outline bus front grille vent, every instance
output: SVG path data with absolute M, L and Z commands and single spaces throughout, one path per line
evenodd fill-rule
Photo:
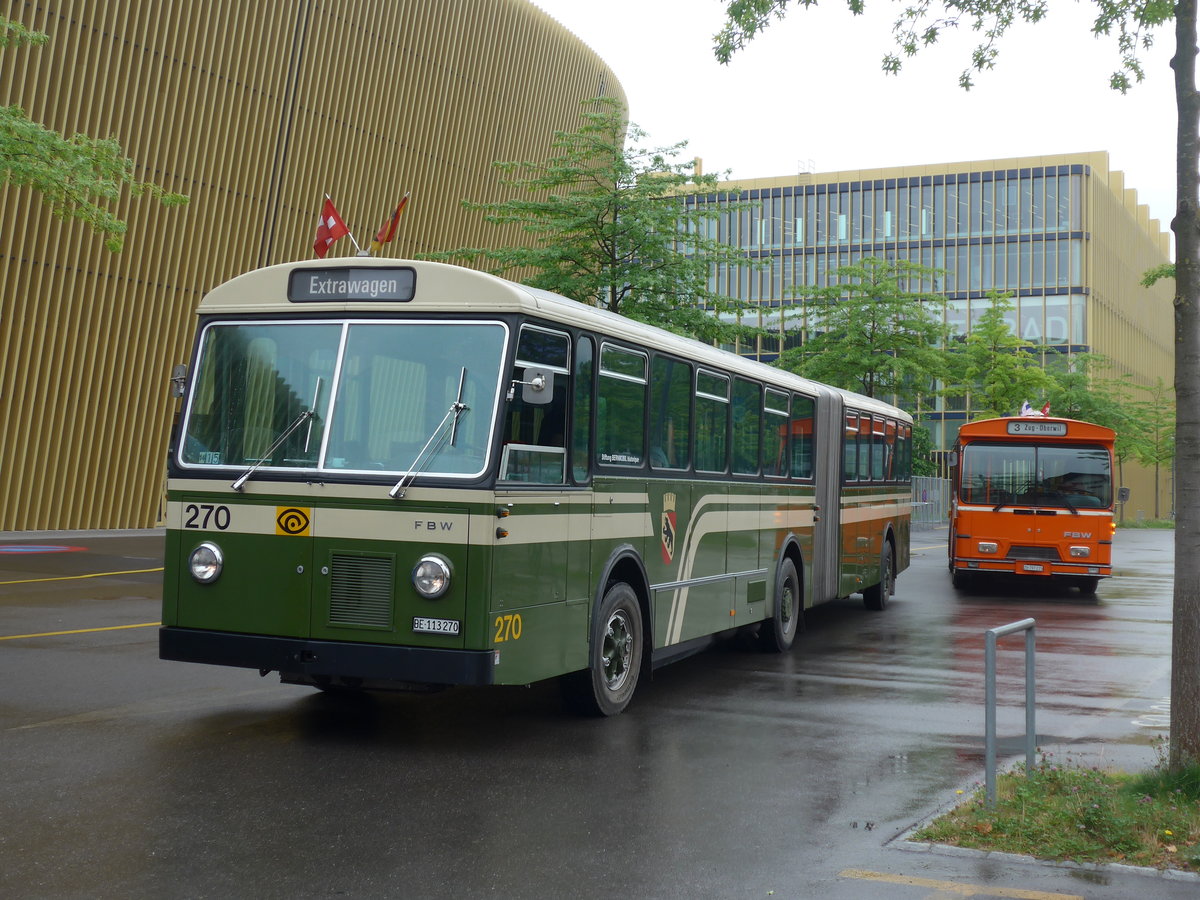
M 1060 555 L 1056 547 L 1024 546 L 1013 545 L 1010 549 L 1006 558 L 1012 560 L 1061 561 Z
M 394 570 L 392 558 L 335 554 L 331 555 L 331 584 L 329 621 L 331 625 L 338 625 L 385 628 L 392 626 Z

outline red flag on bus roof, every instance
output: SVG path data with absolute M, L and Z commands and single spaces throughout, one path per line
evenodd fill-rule
M 380 228 L 372 242 L 372 252 L 377 253 L 382 249 L 382 245 L 392 241 L 396 232 L 399 219 L 405 208 L 411 192 L 407 192 L 398 204 L 391 216 Z
M 336 240 L 348 234 L 349 230 L 338 213 L 331 199 L 327 194 L 319 220 L 313 247 L 314 251 L 319 258 L 324 258 L 329 249 Z

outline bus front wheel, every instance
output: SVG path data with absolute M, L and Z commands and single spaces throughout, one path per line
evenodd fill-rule
M 643 655 L 643 620 L 637 594 L 627 583 L 616 583 L 609 587 L 600 603 L 594 620 L 589 652 L 589 667 L 565 677 L 563 685 L 569 703 L 580 712 L 591 715 L 610 716 L 618 714 L 626 708 L 632 698 L 639 679 Z
M 862 593 L 864 604 L 868 609 L 877 610 L 885 609 L 894 591 L 894 571 L 892 545 L 886 539 L 883 544 L 880 561 L 879 578 L 877 583 L 866 588 Z
M 775 607 L 771 618 L 763 623 L 759 636 L 763 648 L 770 652 L 784 653 L 791 649 L 802 624 L 802 610 L 800 585 L 795 565 L 792 560 L 786 558 L 780 563 L 775 592 Z

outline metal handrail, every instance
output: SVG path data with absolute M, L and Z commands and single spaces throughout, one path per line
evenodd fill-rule
M 1020 631 L 1025 631 L 1025 710 L 1026 770 L 1027 774 L 1034 768 L 1036 747 L 1035 700 L 1035 619 L 1029 618 L 990 630 L 985 633 L 986 657 L 985 741 L 986 763 L 986 792 L 988 806 L 994 806 L 996 801 L 996 705 L 996 651 L 998 638 Z

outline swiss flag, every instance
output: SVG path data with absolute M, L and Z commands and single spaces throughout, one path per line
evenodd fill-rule
M 313 248 L 318 258 L 324 258 L 329 249 L 336 240 L 348 234 L 349 230 L 338 213 L 331 199 L 326 197 L 318 223 Z

